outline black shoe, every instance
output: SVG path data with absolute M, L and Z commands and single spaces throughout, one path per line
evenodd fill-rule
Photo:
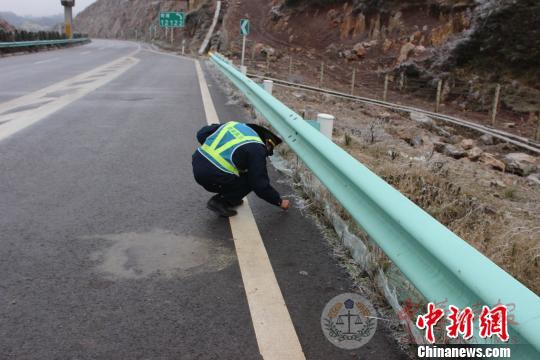
M 209 209 L 215 212 L 219 215 L 223 217 L 230 217 L 235 215 L 238 213 L 234 210 L 229 208 L 225 201 L 216 196 L 214 196 L 208 201 L 207 205 L 208 209 Z
M 243 204 L 245 202 L 241 199 L 237 201 L 225 200 L 225 202 L 226 202 L 228 206 L 233 207 L 237 207 Z

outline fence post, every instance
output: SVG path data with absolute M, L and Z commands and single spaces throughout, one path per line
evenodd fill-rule
M 498 109 L 500 97 L 501 85 L 499 84 L 497 84 L 496 88 L 495 93 L 492 111 L 492 126 L 495 126 L 495 123 Z
M 536 113 L 537 125 L 536 131 L 535 138 L 536 141 L 540 141 L 540 113 Z
M 293 68 L 293 59 L 292 55 L 290 55 L 289 68 L 289 78 L 292 74 Z
M 436 104 L 435 111 L 437 114 L 439 111 L 441 99 L 442 89 L 442 80 L 439 80 L 437 86 Z
M 356 78 L 356 67 L 353 68 L 353 69 L 351 85 L 351 95 L 354 95 L 355 82 Z
M 319 87 L 320 88 L 324 87 L 323 86 L 324 76 L 324 69 L 325 65 L 324 62 L 321 62 L 320 78 Z
M 385 76 L 384 82 L 384 86 L 383 101 L 385 101 L 387 100 L 388 90 L 389 76 L 387 73 Z

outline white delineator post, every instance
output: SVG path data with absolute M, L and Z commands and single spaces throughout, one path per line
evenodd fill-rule
M 247 66 L 241 65 L 240 68 L 240 70 L 243 75 L 247 75 Z
M 332 140 L 332 136 L 335 117 L 331 115 L 322 113 L 317 114 L 317 121 L 320 125 L 320 132 L 324 135 L 331 140 Z
M 264 80 L 263 83 L 263 89 L 271 95 L 272 95 L 273 89 L 273 81 L 271 80 Z

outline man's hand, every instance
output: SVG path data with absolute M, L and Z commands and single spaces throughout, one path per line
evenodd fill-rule
M 284 210 L 288 210 L 290 205 L 289 200 L 283 199 L 281 201 L 280 207 Z

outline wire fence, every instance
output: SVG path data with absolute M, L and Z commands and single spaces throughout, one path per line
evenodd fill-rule
M 432 79 L 409 75 L 404 71 L 385 72 L 386 63 L 396 59 L 380 59 L 378 69 L 366 69 L 357 64 L 350 63 L 345 66 L 333 64 L 327 64 L 316 58 L 298 54 L 278 54 L 272 49 L 248 41 L 244 65 L 255 74 L 283 79 L 292 82 L 388 101 L 454 116 L 459 115 L 489 126 L 506 130 L 540 142 L 540 91 L 527 94 L 518 92 L 510 85 L 495 84 L 481 81 L 466 81 L 453 77 L 445 79 Z

